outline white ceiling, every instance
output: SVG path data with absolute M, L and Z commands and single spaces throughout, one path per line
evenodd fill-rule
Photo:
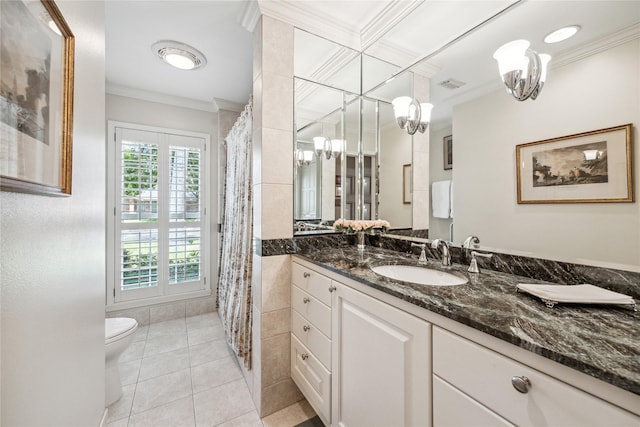
M 498 87 L 500 83 L 492 53 L 503 43 L 520 38 L 531 40 L 533 49 L 552 54 L 551 69 L 607 45 L 638 36 L 640 17 L 640 1 L 531 1 L 361 0 L 271 0 L 129 1 L 107 0 L 107 83 L 109 92 L 190 102 L 196 107 L 214 111 L 219 107 L 230 108 L 244 105 L 250 96 L 252 80 L 252 31 L 261 13 L 291 23 L 295 26 L 359 51 L 364 50 L 403 68 L 428 56 L 414 70 L 432 78 L 432 84 L 453 77 L 467 84 L 453 91 L 432 85 L 431 100 L 435 105 L 434 120 L 444 119 L 449 115 L 453 104 L 474 94 Z M 162 38 L 190 44 L 207 56 L 208 65 L 194 72 L 172 69 L 153 55 L 149 46 Z M 555 45 L 542 45 L 542 37 L 559 26 L 579 23 L 583 28 L 574 39 Z M 467 32 L 466 36 L 455 43 L 450 42 Z

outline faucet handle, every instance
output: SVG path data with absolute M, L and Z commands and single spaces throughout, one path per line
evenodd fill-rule
M 427 263 L 426 250 L 425 252 L 426 246 L 424 243 L 420 244 L 412 242 L 410 247 L 417 247 L 421 249 L 420 257 L 419 258 L 418 263 L 421 265 L 426 265 Z
M 480 271 L 477 264 L 477 260 L 476 257 L 481 257 L 489 259 L 492 258 L 493 254 L 483 253 L 478 252 L 476 251 L 472 251 L 471 254 L 472 259 L 471 260 L 470 265 L 468 269 L 468 272 L 475 273 L 479 273 Z
M 462 244 L 462 248 L 466 248 L 467 249 L 471 248 L 472 243 L 473 244 L 473 248 L 478 248 L 479 246 L 480 241 L 478 237 L 473 235 L 469 235 Z

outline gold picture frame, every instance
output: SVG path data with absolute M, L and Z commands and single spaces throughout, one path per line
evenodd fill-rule
M 568 203 L 597 203 L 634 202 L 632 163 L 632 123 L 618 126 L 518 145 L 516 145 L 517 204 Z
M 404 164 L 403 167 L 403 204 L 411 204 L 412 196 L 412 188 L 411 184 L 412 166 L 411 164 Z
M 52 0 L 30 1 L 0 2 L 1 35 L 2 53 L 0 60 L 3 72 L 0 99 L 0 190 L 54 196 L 70 196 L 72 189 L 72 148 L 74 61 L 75 39 L 61 12 Z

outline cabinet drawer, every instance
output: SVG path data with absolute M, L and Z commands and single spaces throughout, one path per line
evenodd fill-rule
M 292 282 L 300 288 L 304 290 L 328 306 L 331 306 L 331 293 L 329 289 L 331 286 L 331 279 L 321 275 L 314 271 L 300 265 L 294 262 L 292 265 Z
M 292 307 L 305 318 L 314 325 L 328 337 L 331 338 L 331 309 L 309 294 L 294 285 L 292 288 Z
M 461 426 L 476 427 L 501 426 L 513 426 L 513 425 L 479 403 L 441 379 L 434 375 L 433 380 L 433 427 L 445 427 L 449 426 L 454 427 Z
M 331 413 L 330 409 L 331 399 L 331 375 L 304 345 L 292 334 L 291 341 L 291 376 L 313 408 L 323 421 L 325 425 L 330 425 Z
M 514 424 L 523 425 L 601 426 L 606 425 L 637 425 L 640 420 L 634 415 L 580 390 L 529 367 L 447 331 L 434 327 L 433 334 L 433 372 L 463 392 Z M 515 376 L 528 378 L 531 384 L 527 393 L 518 392 L 512 384 L 512 380 Z
M 320 361 L 324 366 L 330 369 L 331 367 L 331 341 L 313 324 L 303 317 L 294 309 L 292 312 L 292 331 L 295 335 Z M 305 332 L 305 326 L 307 330 Z

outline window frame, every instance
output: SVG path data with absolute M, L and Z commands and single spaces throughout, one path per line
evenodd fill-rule
M 210 135 L 205 133 L 180 130 L 109 120 L 107 136 L 107 181 L 106 262 L 106 299 L 107 311 L 123 309 L 181 300 L 211 295 L 211 247 L 210 208 L 212 196 L 210 188 L 211 161 L 210 148 Z M 167 153 L 171 145 L 168 136 L 173 135 L 180 137 L 199 138 L 203 140 L 203 149 L 201 159 L 201 179 L 199 191 L 204 198 L 204 203 L 201 203 L 201 215 L 199 223 L 201 247 L 200 263 L 201 267 L 201 281 L 175 285 L 169 284 L 168 271 L 164 275 L 166 279 L 153 288 L 122 291 L 120 287 L 120 265 L 121 257 L 119 244 L 121 228 L 121 201 L 118 197 L 120 180 L 122 175 L 120 153 L 121 148 L 117 138 L 117 129 L 126 129 L 136 131 L 159 133 L 158 146 L 165 145 Z M 188 222 L 178 227 L 163 214 L 159 214 L 157 229 L 163 228 L 168 235 L 169 229 L 190 227 Z M 158 191 L 162 199 L 168 192 L 168 184 L 160 182 Z M 160 251 L 168 251 L 168 239 L 159 239 Z M 168 160 L 159 154 L 159 168 L 163 167 L 168 170 Z M 188 147 L 189 145 L 175 144 L 173 145 Z M 164 147 L 158 151 L 163 152 Z M 159 219 L 164 215 L 164 220 Z

